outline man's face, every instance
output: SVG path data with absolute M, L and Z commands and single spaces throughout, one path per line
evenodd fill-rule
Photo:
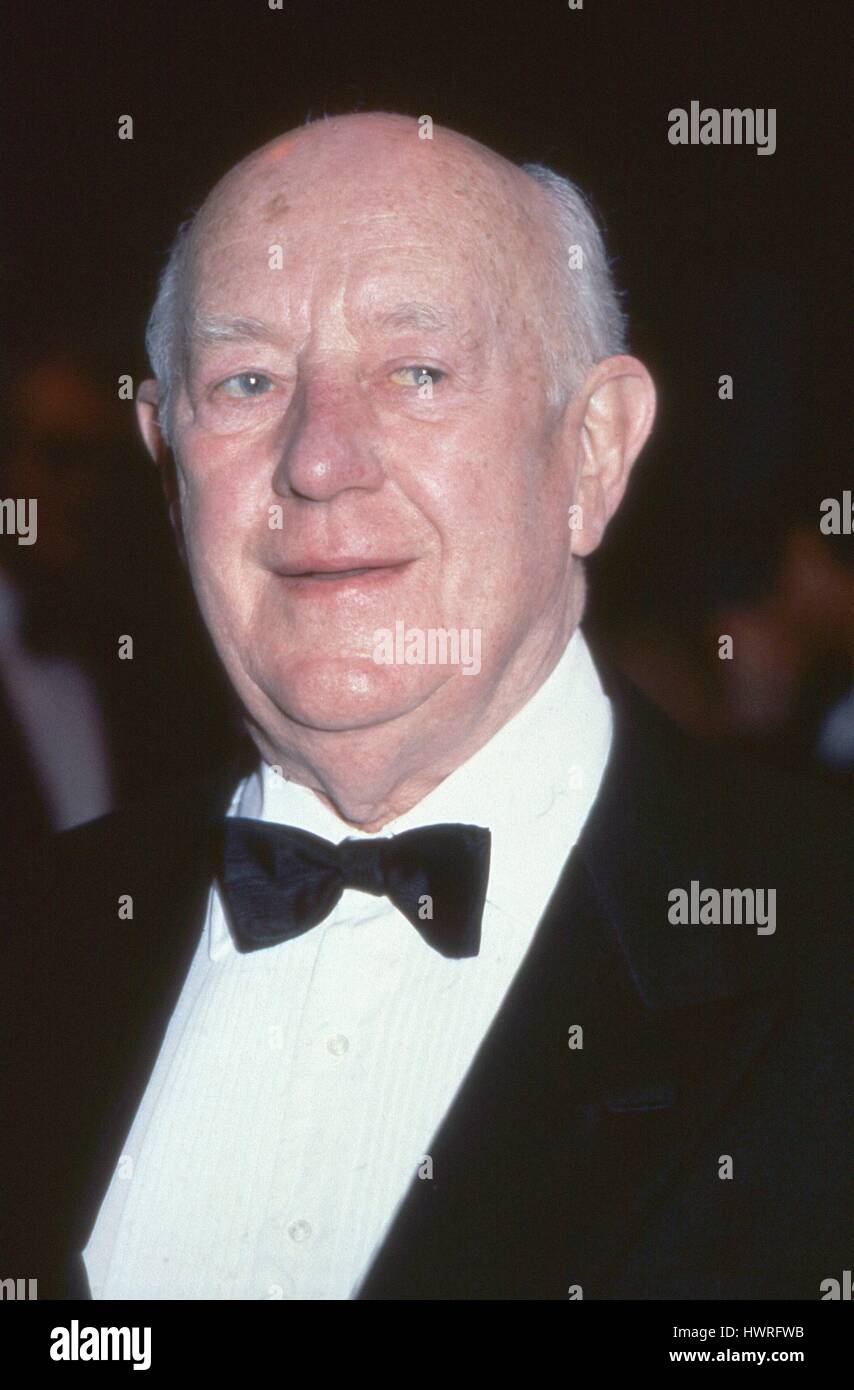
M 546 402 L 540 232 L 489 173 L 437 152 L 414 134 L 380 151 L 350 144 L 313 157 L 297 144 L 228 189 L 208 219 L 194 256 L 187 372 L 175 407 L 174 438 L 183 539 L 194 586 L 219 653 L 247 710 L 264 729 L 281 716 L 314 729 L 350 729 L 384 723 L 438 698 L 448 711 L 487 697 L 521 647 L 546 638 L 565 621 L 571 569 L 568 520 L 574 478 L 557 441 L 558 416 Z M 470 654 L 480 641 L 479 666 L 377 661 L 378 633 L 455 628 Z

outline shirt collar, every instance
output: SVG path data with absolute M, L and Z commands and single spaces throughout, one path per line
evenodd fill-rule
M 595 799 L 609 753 L 612 734 L 611 710 L 583 634 L 577 628 L 554 669 L 526 704 L 489 741 L 407 812 L 384 826 L 377 834 L 387 836 L 435 823 L 456 822 L 488 827 L 493 837 L 487 903 L 520 918 L 529 910 L 545 865 L 556 875 L 577 839 Z M 263 762 L 238 785 L 227 814 L 295 826 L 337 843 L 344 838 L 374 838 L 373 834 L 348 827 L 308 788 L 284 778 Z M 221 910 L 208 913 L 209 952 L 213 960 L 228 952 L 232 942 Z

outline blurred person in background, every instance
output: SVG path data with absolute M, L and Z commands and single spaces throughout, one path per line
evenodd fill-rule
M 7 853 L 46 829 L 63 830 L 107 812 L 114 806 L 114 770 L 102 699 L 91 669 L 92 604 L 105 526 L 109 525 L 108 499 L 124 446 L 122 413 L 82 368 L 57 358 L 36 363 L 13 382 L 9 403 L 10 438 L 0 469 L 0 492 L 5 499 L 24 499 L 33 510 L 33 535 L 24 539 L 5 528 L 0 544 L 0 777 L 3 781 L 3 840 Z
M 842 495 L 840 460 L 847 445 L 842 415 L 824 411 L 827 440 L 816 458 L 814 420 L 822 405 L 804 354 L 810 316 L 821 312 L 786 263 L 771 266 L 761 259 L 748 276 L 727 271 L 716 288 L 716 311 L 684 294 L 680 324 L 685 346 L 677 385 L 665 364 L 658 371 L 662 403 L 657 434 L 644 468 L 638 472 L 599 552 L 591 558 L 590 628 L 615 661 L 675 720 L 703 738 L 787 769 L 838 780 L 848 779 L 852 766 L 851 706 L 854 683 L 854 548 L 851 534 L 828 534 L 822 524 L 824 499 Z M 730 374 L 730 388 L 720 391 L 716 370 Z M 732 638 L 731 650 L 720 655 L 723 636 Z M 701 354 L 689 350 L 694 340 L 704 343 Z
M 8 441 L 0 469 L 0 498 L 11 499 L 0 543 L 0 797 L 3 808 L 0 853 L 12 862 L 43 835 L 87 822 L 190 771 L 214 748 L 224 755 L 234 739 L 231 703 L 189 594 L 187 580 L 171 549 L 157 481 L 128 432 L 128 412 L 84 352 L 44 350 L 12 379 L 7 399 Z M 10 524 L 16 500 L 35 499 L 33 541 L 20 543 Z M 125 636 L 133 640 L 132 659 L 120 658 L 120 642 Z

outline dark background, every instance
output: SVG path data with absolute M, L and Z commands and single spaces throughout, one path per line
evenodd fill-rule
M 18 404 L 20 380 L 40 364 L 63 361 L 104 394 L 113 457 L 103 470 L 101 539 L 80 583 L 37 576 L 39 546 L 11 555 L 8 535 L 0 553 L 39 597 L 42 642 L 74 648 L 97 676 L 121 800 L 207 762 L 230 739 L 228 705 L 171 550 L 153 473 L 136 438 L 132 402 L 115 403 L 118 374 L 146 375 L 142 335 L 160 267 L 176 227 L 231 164 L 259 144 L 312 116 L 375 108 L 430 115 L 517 160 L 543 160 L 580 183 L 602 218 L 630 315 L 632 348 L 651 368 L 660 390 L 659 424 L 592 573 L 590 629 L 673 714 L 708 737 L 749 738 L 786 760 L 799 739 L 809 755 L 817 708 L 800 697 L 811 680 L 821 706 L 852 677 L 845 615 L 819 641 L 780 575 L 792 532 L 818 536 L 819 503 L 844 489 L 850 371 L 845 351 L 849 284 L 846 216 L 848 4 L 752 0 L 585 0 L 581 12 L 558 0 L 509 4 L 332 0 L 286 0 L 281 12 L 261 0 L 64 0 L 63 4 L 18 6 L 7 21 L 6 131 L 12 174 L 7 249 L 6 459 L 39 430 Z M 745 634 L 796 652 L 768 660 L 795 663 L 795 690 L 769 728 L 762 699 L 729 698 L 712 639 L 735 612 Z M 777 108 L 777 150 L 761 157 L 753 147 L 674 147 L 667 142 L 668 110 L 702 105 Z M 845 608 L 852 537 L 826 544 L 833 603 Z M 135 635 L 134 661 L 116 660 L 116 634 Z M 734 375 L 734 400 L 718 400 L 718 376 Z M 134 140 L 117 139 L 118 118 L 133 116 Z M 815 681 L 827 658 L 837 684 Z

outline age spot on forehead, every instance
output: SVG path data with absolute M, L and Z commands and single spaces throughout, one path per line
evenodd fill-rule
M 272 220 L 281 216 L 287 212 L 290 206 L 287 197 L 284 192 L 279 192 L 272 197 L 264 206 L 263 213 L 265 219 Z

